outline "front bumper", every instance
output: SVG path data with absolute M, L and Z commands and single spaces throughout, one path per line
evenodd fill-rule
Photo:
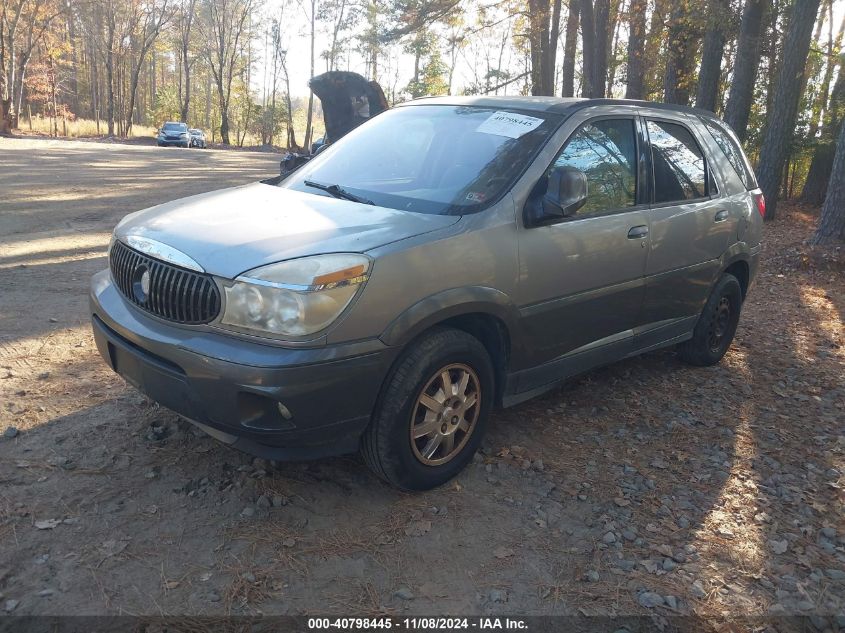
M 171 146 L 188 147 L 189 141 L 186 139 L 158 139 L 157 141 L 159 146 Z
M 245 340 L 207 330 L 170 324 L 142 313 L 123 299 L 105 270 L 93 277 L 90 300 L 94 336 L 99 351 L 111 368 L 152 399 L 186 417 L 218 439 L 248 453 L 271 459 L 307 459 L 356 451 L 360 435 L 368 423 L 379 392 L 396 352 L 377 339 L 321 348 L 283 348 Z M 287 420 L 278 407 L 280 402 L 293 415 Z

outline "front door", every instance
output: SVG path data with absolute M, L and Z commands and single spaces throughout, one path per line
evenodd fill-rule
M 562 374 L 574 373 L 566 360 L 587 354 L 593 358 L 603 348 L 613 348 L 617 353 L 630 343 L 643 298 L 643 279 L 648 251 L 649 231 L 646 201 L 639 189 L 639 181 L 644 180 L 639 158 L 642 147 L 635 115 L 588 118 L 574 131 L 550 166 L 571 166 L 585 172 L 588 184 L 588 201 L 575 215 L 553 225 L 521 229 L 519 240 L 520 278 L 519 290 L 520 312 L 528 349 L 533 352 L 535 364 L 552 362 Z M 520 390 L 536 387 L 550 374 L 533 372 L 531 377 L 518 386 Z

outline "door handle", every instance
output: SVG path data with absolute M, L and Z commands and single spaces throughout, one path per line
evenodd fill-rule
M 629 230 L 627 235 L 628 239 L 640 239 L 644 238 L 648 235 L 649 231 L 648 226 L 644 225 L 641 225 L 633 227 Z
M 728 210 L 719 210 L 715 215 L 714 222 L 723 222 L 727 220 L 729 216 Z

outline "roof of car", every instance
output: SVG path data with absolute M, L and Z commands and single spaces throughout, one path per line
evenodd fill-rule
M 422 97 L 396 106 L 423 105 L 446 105 L 507 108 L 528 111 L 563 113 L 569 114 L 574 110 L 597 105 L 628 105 L 685 112 L 712 118 L 717 118 L 713 112 L 688 106 L 638 100 L 601 98 L 597 99 L 590 99 L 570 97 L 530 96 L 444 96 L 440 97 Z

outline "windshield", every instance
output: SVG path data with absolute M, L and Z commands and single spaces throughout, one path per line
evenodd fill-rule
M 562 116 L 543 112 L 525 113 L 478 107 L 431 105 L 421 105 L 391 109 L 357 128 L 282 181 L 279 186 L 320 195 L 332 195 L 312 185 L 336 185 L 347 192 L 380 206 L 429 214 L 465 214 L 481 210 L 499 199 L 513 184 L 562 120 Z
M 165 131 L 187 131 L 187 126 L 182 123 L 165 123 L 163 127 Z

